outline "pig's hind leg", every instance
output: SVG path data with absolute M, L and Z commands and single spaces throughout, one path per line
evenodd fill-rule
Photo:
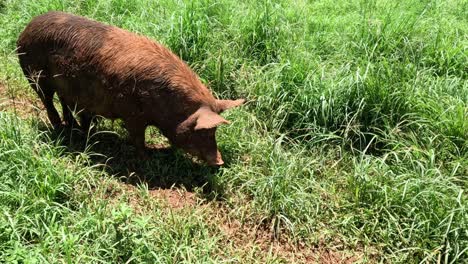
M 88 129 L 90 129 L 93 117 L 93 114 L 90 112 L 83 110 L 81 111 L 80 111 L 78 115 L 79 115 L 81 127 L 85 133 L 86 132 L 90 130 Z
M 61 123 L 60 117 L 53 103 L 53 99 L 55 91 L 48 83 L 47 79 L 38 75 L 36 79 L 34 76 L 29 75 L 28 80 L 30 84 L 33 89 L 37 93 L 43 104 L 46 109 L 48 117 L 52 125 L 56 128 L 60 127 Z
M 63 117 L 65 124 L 65 126 L 67 126 L 71 128 L 77 128 L 78 126 L 78 124 L 73 116 L 72 109 L 71 111 L 70 106 L 67 105 L 64 99 L 64 98 L 59 96 L 60 102 L 62 107 Z

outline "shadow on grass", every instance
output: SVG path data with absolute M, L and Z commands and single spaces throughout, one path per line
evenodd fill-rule
M 223 189 L 216 185 L 215 175 L 220 169 L 208 166 L 200 162 L 196 162 L 191 159 L 181 151 L 171 147 L 167 144 L 147 144 L 147 153 L 149 157 L 147 160 L 142 160 L 137 157 L 134 147 L 126 137 L 120 136 L 115 132 L 98 130 L 89 137 L 84 133 L 75 129 L 71 130 L 66 128 L 52 130 L 45 124 L 39 124 L 39 129 L 44 132 L 50 138 L 66 148 L 66 152 L 74 154 L 79 154 L 85 151 L 90 155 L 92 165 L 104 165 L 106 172 L 116 177 L 124 183 L 135 185 L 147 184 L 149 189 L 168 189 L 174 187 L 182 187 L 189 191 L 200 189 L 205 197 L 211 199 L 218 197 L 223 196 Z M 227 165 L 230 158 L 229 153 L 225 158 Z

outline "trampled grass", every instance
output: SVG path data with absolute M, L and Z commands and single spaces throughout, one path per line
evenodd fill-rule
M 210 1 L 125 1 L 115 0 L 73 1 L 53 0 L 33 1 L 11 0 L 0 5 L 0 79 L 6 90 L 1 99 L 35 98 L 21 73 L 14 50 L 16 38 L 32 17 L 50 10 L 62 10 L 86 16 L 143 34 L 162 42 L 188 62 L 219 97 L 228 98 L 246 97 L 249 101 L 245 107 L 225 113 L 232 124 L 218 130 L 218 141 L 227 164 L 219 171 L 194 162 L 180 152 L 159 147 L 152 152 L 150 161 L 141 162 L 135 156 L 132 146 L 125 141 L 126 132 L 118 123 L 102 122 L 93 137 L 49 131 L 39 115 L 28 115 L 22 120 L 13 115 L 21 106 L 6 105 L 0 115 L 0 261 L 97 262 L 332 262 L 355 255 L 346 261 L 412 263 L 428 262 L 461 263 L 468 258 L 467 180 L 468 170 L 468 84 L 467 80 L 468 8 L 466 1 L 376 1 Z M 152 194 L 172 186 L 183 193 L 195 193 L 196 201 L 176 210 Z M 155 146 L 168 146 L 155 130 L 151 130 L 149 142 Z M 232 226 L 240 229 L 232 236 Z M 252 232 L 257 235 L 236 235 Z M 325 258 L 326 253 L 337 258 Z

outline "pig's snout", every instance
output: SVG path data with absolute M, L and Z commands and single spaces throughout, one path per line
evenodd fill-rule
M 221 159 L 219 159 L 212 163 L 212 162 L 207 163 L 212 166 L 222 166 L 224 163 L 225 162 Z
M 225 163 L 224 162 L 222 159 L 221 153 L 217 150 L 215 154 L 213 155 L 208 155 L 204 157 L 205 161 L 209 164 L 207 165 L 214 166 L 221 166 Z

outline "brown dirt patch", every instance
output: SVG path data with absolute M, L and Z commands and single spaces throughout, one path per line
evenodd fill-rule
M 251 252 L 253 248 L 256 250 L 258 259 L 262 262 L 267 262 L 267 259 L 275 259 L 283 261 L 286 263 L 322 263 L 327 264 L 344 263 L 346 264 L 359 262 L 363 258 L 364 254 L 359 251 L 348 251 L 341 247 L 330 248 L 325 245 L 309 246 L 302 242 L 294 241 L 285 237 L 275 238 L 271 227 L 267 225 L 247 222 L 248 223 L 242 223 L 238 220 L 230 217 L 228 210 L 225 206 L 220 204 L 217 211 L 224 211 L 226 215 L 220 218 L 214 217 L 216 224 L 219 228 L 221 233 L 226 237 L 226 247 L 240 254 L 243 252 Z
M 157 189 L 144 191 L 131 184 L 127 184 L 122 182 L 111 181 L 109 182 L 101 182 L 106 188 L 102 194 L 94 193 L 98 199 L 104 199 L 108 200 L 110 204 L 116 204 L 123 201 L 133 208 L 135 212 L 141 214 L 152 207 L 154 201 L 158 201 L 158 205 L 172 210 L 175 209 L 180 209 L 197 206 L 197 198 L 195 193 L 187 191 L 183 189 L 174 188 L 170 189 Z
M 5 111 L 12 112 L 22 118 L 27 118 L 33 116 L 41 119 L 42 120 L 47 120 L 45 109 L 42 104 L 38 98 L 34 98 L 25 94 L 19 94 L 8 89 L 7 84 L 0 82 L 0 111 Z
M 174 209 L 178 209 L 186 207 L 194 207 L 197 203 L 196 193 L 186 191 L 182 189 L 178 189 L 174 188 L 175 189 L 157 189 L 149 191 L 151 196 L 156 199 L 164 201 L 169 206 Z
M 362 261 L 364 255 L 360 250 L 348 251 L 338 241 L 333 248 L 324 244 L 312 246 L 289 239 L 286 235 L 279 238 L 274 238 L 271 226 L 249 220 L 243 222 L 235 217 L 225 203 L 217 201 L 207 201 L 197 197 L 196 193 L 190 192 L 180 188 L 158 189 L 143 191 L 134 185 L 113 181 L 103 182 L 107 187 L 103 196 L 97 195 L 96 199 L 107 199 L 111 205 L 125 202 L 133 209 L 136 214 L 145 214 L 149 212 L 155 207 L 166 209 L 175 213 L 179 212 L 183 214 L 186 209 L 193 210 L 199 210 L 206 217 L 206 221 L 215 227 L 214 234 L 223 236 L 221 248 L 226 250 L 218 253 L 228 258 L 233 254 L 240 257 L 248 262 L 265 263 L 276 259 L 281 263 L 315 263 L 332 264 L 339 263 L 348 264 Z

